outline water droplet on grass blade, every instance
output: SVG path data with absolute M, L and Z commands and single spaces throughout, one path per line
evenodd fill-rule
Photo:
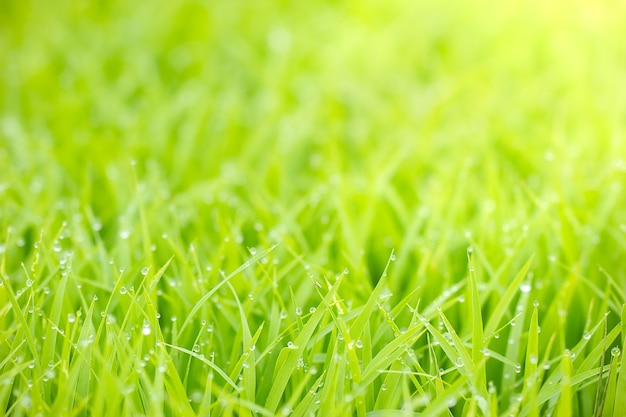
M 611 349 L 611 355 L 614 357 L 616 357 L 620 355 L 621 353 L 620 348 L 616 346 Z

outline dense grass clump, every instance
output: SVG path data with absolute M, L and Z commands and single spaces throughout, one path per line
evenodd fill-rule
M 626 300 L 626 87 L 623 30 L 626 8 L 620 1 L 371 1 L 317 2 L 186 1 L 172 2 L 2 0 L 0 4 L 0 414 L 11 416 L 430 416 L 621 416 L 626 414 L 626 372 L 621 372 L 626 332 L 623 307 Z

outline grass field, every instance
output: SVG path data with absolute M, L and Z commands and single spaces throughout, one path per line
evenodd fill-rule
M 425 416 L 626 416 L 626 372 L 621 372 L 626 334 L 626 51 L 626 2 L 506 0 L 252 2 L 248 0 L 164 1 L 0 0 L 0 415 L 13 416 Z

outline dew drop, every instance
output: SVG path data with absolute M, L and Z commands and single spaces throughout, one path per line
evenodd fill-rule
M 583 334 L 583 339 L 588 340 L 591 338 L 591 333 L 587 331 L 586 330 Z
M 289 341 L 287 345 L 288 348 L 291 349 L 298 349 L 298 345 L 297 347 L 292 341 Z
M 119 291 L 120 293 L 120 294 L 124 295 L 127 294 L 127 290 L 125 286 L 122 286 Z
M 531 284 L 527 283 L 522 283 L 520 287 L 520 291 L 523 293 L 528 293 L 530 292 L 532 288 Z
M 296 315 L 301 316 L 303 312 L 301 307 L 296 307 L 295 312 Z
M 620 356 L 621 352 L 619 348 L 619 347 L 616 346 L 611 349 L 611 355 L 614 357 Z
M 141 268 L 141 275 L 146 276 L 148 273 L 150 268 L 146 266 L 145 266 Z
M 360 339 L 355 342 L 355 346 L 360 349 L 363 348 L 363 344 L 362 339 L 361 341 Z

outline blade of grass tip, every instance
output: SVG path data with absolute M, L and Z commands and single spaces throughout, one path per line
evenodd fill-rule
M 561 390 L 559 395 L 555 417 L 572 417 L 572 384 L 571 380 L 572 372 L 572 365 L 571 354 L 569 350 L 566 350 L 563 355 L 561 361 L 561 370 L 562 374 L 560 386 Z
M 470 311 L 472 332 L 472 359 L 476 368 L 473 375 L 475 388 L 480 392 L 486 402 L 487 397 L 486 376 L 486 368 L 484 358 L 485 347 L 484 347 L 482 313 L 475 273 L 475 268 L 472 248 L 470 247 L 467 251 L 468 262 L 469 266 L 469 286 L 470 296 L 468 302 L 468 307 Z M 488 404 L 481 402 L 480 405 L 484 413 L 488 413 Z
M 617 391 L 617 381 L 618 367 L 620 360 L 621 352 L 619 348 L 616 346 L 611 349 L 611 360 L 607 385 L 603 397 L 602 405 L 599 408 L 599 414 L 603 417 L 607 417 L 620 416 L 615 411 L 614 406 L 616 402 L 617 394 L 623 397 L 625 393 Z
M 616 397 L 613 412 L 615 416 L 618 416 L 626 410 L 626 389 L 626 355 L 622 353 L 619 374 L 617 381 L 616 392 L 620 394 Z M 622 349 L 626 349 L 626 304 L 622 308 L 621 321 Z
M 319 306 L 309 319 L 296 339 L 292 347 L 288 347 L 280 353 L 278 362 L 283 363 L 275 372 L 275 378 L 266 401 L 265 408 L 273 412 L 275 412 L 290 378 L 294 370 L 298 360 L 302 355 L 307 343 L 312 336 L 319 323 L 326 313 L 326 309 L 330 304 L 337 291 L 342 281 L 340 277 L 323 299 Z M 281 361 L 280 355 L 285 358 Z
M 369 322 L 371 315 L 375 309 L 377 301 L 381 293 L 387 284 L 387 272 L 393 256 L 395 256 L 393 250 L 388 260 L 380 279 L 371 294 L 361 312 L 350 327 L 350 337 L 354 340 L 360 338 L 365 327 Z
M 148 276 L 144 277 L 145 284 L 146 290 L 147 288 L 148 293 L 153 293 L 152 292 L 168 268 L 175 257 L 173 254 L 158 271 L 148 279 Z M 143 283 L 139 285 L 143 287 Z
M 532 313 L 528 336 L 525 368 L 524 375 L 523 397 L 525 402 L 530 405 L 529 414 L 530 417 L 539 417 L 539 413 L 540 409 L 537 403 L 538 382 L 538 363 L 539 359 L 538 344 L 539 331 L 538 318 L 538 306 L 534 305 L 533 313 Z
M 500 299 L 500 300 L 491 314 L 484 329 L 485 334 L 490 335 L 494 333 L 506 315 L 506 312 L 519 289 L 523 281 L 526 276 L 534 258 L 533 254 L 519 271 Z
M 231 279 L 249 267 L 253 263 L 261 259 L 266 256 L 276 248 L 279 244 L 275 244 L 268 249 L 259 252 L 228 275 L 221 281 L 218 283 L 197 302 L 191 310 L 180 328 L 177 337 L 173 340 L 176 344 L 178 338 L 182 335 L 187 326 L 192 322 L 196 314 L 209 299 L 223 286 Z

